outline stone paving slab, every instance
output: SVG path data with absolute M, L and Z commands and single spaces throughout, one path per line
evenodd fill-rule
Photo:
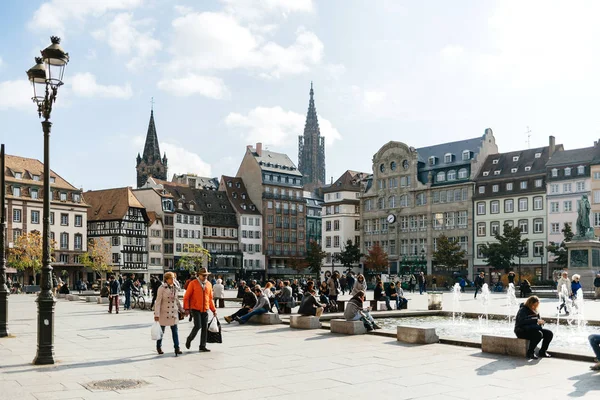
M 0 396 L 1 400 L 83 399 L 87 400 L 199 398 L 206 399 L 267 398 L 288 399 L 362 399 L 371 397 L 401 399 L 475 399 L 504 398 L 566 399 L 576 397 L 600 400 L 600 374 L 590 372 L 587 363 L 567 360 L 547 359 L 531 362 L 524 359 L 482 353 L 477 349 L 439 344 L 423 346 L 400 343 L 391 338 L 370 335 L 350 336 L 333 334 L 325 330 L 294 330 L 285 325 L 243 325 L 222 323 L 224 343 L 210 345 L 212 353 L 197 353 L 198 340 L 180 357 L 173 357 L 170 331 L 166 330 L 162 356 L 155 354 L 155 344 L 150 340 L 151 312 L 135 310 L 108 315 L 106 305 L 58 300 L 56 307 L 55 346 L 57 363 L 52 366 L 32 366 L 36 344 L 36 304 L 34 295 L 9 296 L 9 327 L 14 337 L 0 339 Z M 90 390 L 85 384 L 102 379 L 140 379 L 149 383 L 137 389 L 104 391 Z M 179 325 L 182 344 L 193 325 L 186 320 Z M 416 309 L 420 301 L 426 309 L 426 297 L 417 294 L 410 307 Z M 600 303 L 590 302 L 589 313 L 600 315 Z M 466 299 L 465 306 L 475 308 L 480 304 Z M 218 309 L 220 318 L 235 309 Z M 493 307 L 502 308 L 501 299 L 492 299 Z

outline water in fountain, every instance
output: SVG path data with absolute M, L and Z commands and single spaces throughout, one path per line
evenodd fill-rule
M 458 322 L 462 321 L 462 315 L 460 302 L 461 294 L 461 288 L 459 283 L 455 283 L 453 287 L 453 302 L 452 319 L 453 323 L 456 323 L 458 317 Z
M 480 326 L 484 321 L 486 326 L 487 326 L 488 322 L 488 309 L 490 297 L 490 293 L 489 288 L 487 283 L 482 286 L 482 292 L 480 296 L 483 307 L 484 314 L 483 315 L 479 317 L 480 322 Z
M 509 324 L 511 324 L 511 320 L 516 316 L 516 314 L 518 307 L 518 302 L 516 297 L 515 288 L 513 283 L 509 283 L 507 291 L 507 298 L 508 316 L 508 320 Z
M 568 289 L 566 285 L 562 285 L 559 291 L 558 290 L 558 295 L 557 318 L 557 326 L 560 326 L 560 317 L 561 307 L 564 302 L 565 305 L 565 311 L 567 315 L 569 314 L 571 310 L 571 306 L 572 302 L 569 298 L 569 296 Z
M 569 324 L 578 326 L 580 328 L 585 327 L 586 323 L 585 319 L 583 291 L 580 287 L 576 293 L 575 299 L 572 301 L 571 312 L 568 320 Z

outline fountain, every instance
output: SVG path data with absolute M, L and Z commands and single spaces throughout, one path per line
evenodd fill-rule
M 460 302 L 461 294 L 461 288 L 459 283 L 455 283 L 453 287 L 453 300 L 452 319 L 453 323 L 456 323 L 456 317 L 458 317 L 458 321 L 459 323 L 462 319 L 462 315 Z
M 575 299 L 573 301 L 569 300 L 571 303 L 571 312 L 568 319 L 568 323 L 571 325 L 575 325 L 579 328 L 585 327 L 586 323 L 585 319 L 583 291 L 580 287 L 576 293 Z
M 482 291 L 480 296 L 483 307 L 483 315 L 479 315 L 480 327 L 484 322 L 484 318 L 485 320 L 485 326 L 487 326 L 489 320 L 488 315 L 489 317 L 488 309 L 490 297 L 490 292 L 489 287 L 487 283 L 485 283 L 482 287 L 481 291 Z
M 516 296 L 515 288 L 513 283 L 509 283 L 507 291 L 507 297 L 508 319 L 508 323 L 511 324 L 516 315 L 518 308 L 518 302 Z
M 568 317 L 569 313 L 570 315 L 572 302 L 569 297 L 568 288 L 564 285 L 562 285 L 558 294 L 557 318 L 557 328 L 560 324 L 560 312 L 563 307 Z

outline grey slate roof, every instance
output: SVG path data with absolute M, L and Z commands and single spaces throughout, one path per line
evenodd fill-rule
M 479 137 L 452 142 L 445 143 L 426 147 L 418 148 L 418 161 L 424 163 L 424 165 L 418 169 L 421 171 L 426 171 L 446 167 L 464 165 L 470 164 L 472 158 L 474 158 L 478 153 L 485 135 Z M 454 154 L 454 159 L 452 163 L 444 163 L 444 156 L 448 153 Z M 471 158 L 468 160 L 462 161 L 462 154 L 465 149 L 471 151 Z M 435 165 L 429 165 L 429 158 L 432 156 L 438 157 Z
M 255 158 L 259 164 L 262 171 L 275 172 L 302 177 L 302 175 L 290 158 L 285 154 L 262 149 L 260 157 L 253 147 L 252 151 Z
M 542 174 L 546 174 L 546 164 L 549 158 L 549 146 L 497 154 L 492 154 L 487 157 L 475 180 L 478 181 L 484 181 L 513 178 Z M 541 153 L 540 158 L 535 158 L 535 153 Z M 514 156 L 519 156 L 518 161 L 513 161 Z M 524 169 L 528 166 L 532 167 L 529 172 Z M 513 173 L 510 171 L 514 168 L 517 168 L 517 172 Z M 495 175 L 494 171 L 500 171 L 499 175 Z M 485 172 L 489 172 L 487 176 L 483 176 Z M 495 165 L 494 160 L 499 160 Z
M 600 147 L 593 146 L 584 148 L 570 150 L 556 151 L 545 166 L 550 167 L 555 166 L 568 165 L 578 163 L 588 163 L 592 162 L 596 158 L 600 157 Z
M 337 179 L 333 184 L 323 187 L 323 193 L 329 193 L 339 191 L 351 191 L 360 192 L 361 188 L 361 185 L 366 179 L 369 174 L 367 173 L 350 170 L 348 170 Z

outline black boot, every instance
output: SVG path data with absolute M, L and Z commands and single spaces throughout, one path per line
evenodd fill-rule
M 175 347 L 175 354 L 176 358 L 179 354 L 182 354 L 182 352 L 178 346 L 176 349 Z

